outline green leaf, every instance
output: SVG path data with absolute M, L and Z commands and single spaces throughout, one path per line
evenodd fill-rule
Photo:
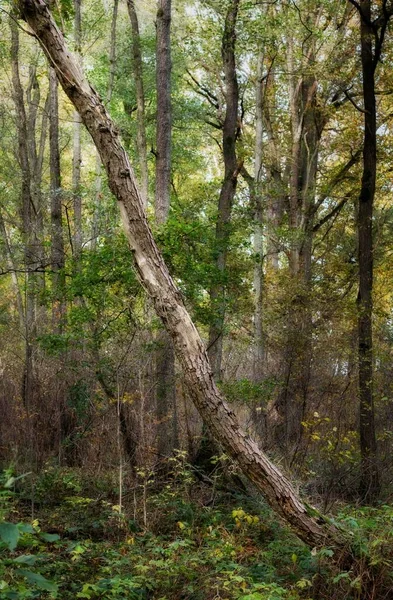
M 14 559 L 14 562 L 21 564 L 33 565 L 37 562 L 38 558 L 37 556 L 31 555 L 21 555 Z
M 12 523 L 4 522 L 0 524 L 0 537 L 3 542 L 7 545 L 10 551 L 12 551 L 16 548 L 18 541 L 20 533 L 18 527 Z
M 42 533 L 41 532 L 40 537 L 41 539 L 50 543 L 60 540 L 60 536 L 58 534 Z
M 18 526 L 19 531 L 23 533 L 27 533 L 34 534 L 35 532 L 35 531 L 32 525 L 28 524 L 20 523 Z
M 52 582 L 48 580 L 40 574 L 29 571 L 23 569 L 19 569 L 19 574 L 26 578 L 29 583 L 36 586 L 40 589 L 46 590 L 52 592 L 57 592 L 58 586 Z

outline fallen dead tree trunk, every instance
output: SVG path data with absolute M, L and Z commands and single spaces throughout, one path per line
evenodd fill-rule
M 136 267 L 142 283 L 153 301 L 156 311 L 173 341 L 176 353 L 182 367 L 189 392 L 204 421 L 214 437 L 231 457 L 237 461 L 242 471 L 262 493 L 272 508 L 279 513 L 303 541 L 313 547 L 328 545 L 344 549 L 347 545 L 347 540 L 340 530 L 301 500 L 289 481 L 258 447 L 256 443 L 242 430 L 235 415 L 228 406 L 215 384 L 204 345 L 185 307 L 180 293 L 173 281 L 155 243 L 144 212 L 143 203 L 128 157 L 119 140 L 119 135 L 100 98 L 84 77 L 77 61 L 67 49 L 63 36 L 52 18 L 44 0 L 19 0 L 21 15 L 30 26 L 52 65 L 65 92 L 79 113 L 83 122 L 93 138 L 107 173 L 110 188 L 118 201 L 122 219 Z

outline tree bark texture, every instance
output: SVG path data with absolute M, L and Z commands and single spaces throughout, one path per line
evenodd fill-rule
M 232 0 L 227 11 L 221 49 L 225 82 L 225 91 L 226 109 L 223 127 L 223 144 L 224 178 L 219 197 L 215 241 L 215 252 L 216 280 L 211 286 L 210 297 L 213 316 L 209 331 L 209 357 L 216 380 L 221 379 L 221 372 L 223 341 L 223 332 L 226 308 L 226 295 L 225 276 L 232 207 L 237 185 L 238 169 L 236 150 L 236 142 L 239 130 L 238 115 L 239 92 L 236 71 L 235 53 L 236 33 L 236 28 L 239 0 Z
M 134 0 L 127 0 L 127 6 L 131 24 L 132 34 L 132 54 L 136 93 L 137 109 L 137 145 L 140 173 L 140 188 L 146 209 L 148 200 L 148 174 L 147 149 L 145 119 L 145 102 L 143 78 L 143 66 L 140 36 L 138 18 Z
M 237 461 L 244 473 L 264 495 L 269 503 L 292 527 L 299 537 L 311 546 L 332 545 L 344 546 L 345 542 L 340 532 L 329 522 L 301 501 L 291 484 L 284 475 L 267 457 L 241 428 L 235 415 L 227 405 L 220 391 L 216 387 L 204 345 L 185 307 L 180 293 L 172 279 L 152 236 L 143 207 L 143 202 L 127 155 L 120 142 L 118 132 L 99 97 L 83 76 L 77 63 L 67 50 L 63 37 L 52 18 L 43 0 L 21 0 L 19 4 L 23 17 L 34 31 L 44 51 L 55 66 L 58 77 L 65 92 L 79 112 L 99 151 L 108 176 L 109 185 L 118 202 L 137 273 L 153 301 L 156 311 L 172 339 L 191 397 L 212 434 L 222 445 L 227 453 Z

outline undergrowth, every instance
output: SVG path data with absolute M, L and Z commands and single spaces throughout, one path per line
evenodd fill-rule
M 388 504 L 374 509 L 348 507 L 335 518 L 350 529 L 359 557 L 348 570 L 341 570 L 336 561 L 333 549 L 310 550 L 282 525 L 259 497 L 220 490 L 196 480 L 184 464 L 176 460 L 171 479 L 158 489 L 151 475 L 142 474 L 131 485 L 122 508 L 116 502 L 117 488 L 110 476 L 93 479 L 76 471 L 50 467 L 31 483 L 31 475 L 18 480 L 9 472 L 4 473 L 0 495 L 0 600 L 22 600 L 27 598 L 163 600 L 296 600 L 389 598 L 392 591 L 392 561 L 393 509 Z

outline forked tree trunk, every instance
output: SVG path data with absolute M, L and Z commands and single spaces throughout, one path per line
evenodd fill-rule
M 209 330 L 209 357 L 216 380 L 221 380 L 223 341 L 223 332 L 226 309 L 226 298 L 225 273 L 226 269 L 232 207 L 237 185 L 238 167 L 236 152 L 236 142 L 238 131 L 238 115 L 239 93 L 237 77 L 235 56 L 236 28 L 239 0 L 232 0 L 228 6 L 222 42 L 221 51 L 225 81 L 225 93 L 226 107 L 222 138 L 224 166 L 224 180 L 222 184 L 219 198 L 215 240 L 215 264 L 217 273 L 216 279 L 211 286 L 210 295 L 213 317 Z
M 50 14 L 44 0 L 20 0 L 19 5 L 23 16 L 37 36 L 45 53 L 54 65 L 63 89 L 79 112 L 96 145 L 106 170 L 110 187 L 118 201 L 122 218 L 137 271 L 141 280 L 153 301 L 156 311 L 172 339 L 191 397 L 215 439 L 221 443 L 227 453 L 238 462 L 243 472 L 258 488 L 272 507 L 288 522 L 301 539 L 311 546 L 331 545 L 344 547 L 346 540 L 341 532 L 313 509 L 303 503 L 289 481 L 241 428 L 235 415 L 228 406 L 215 384 L 204 345 L 185 307 L 180 293 L 173 281 L 155 243 L 143 209 L 143 202 L 127 155 L 120 142 L 118 132 L 99 97 L 83 76 L 77 63 L 67 50 L 63 37 Z

